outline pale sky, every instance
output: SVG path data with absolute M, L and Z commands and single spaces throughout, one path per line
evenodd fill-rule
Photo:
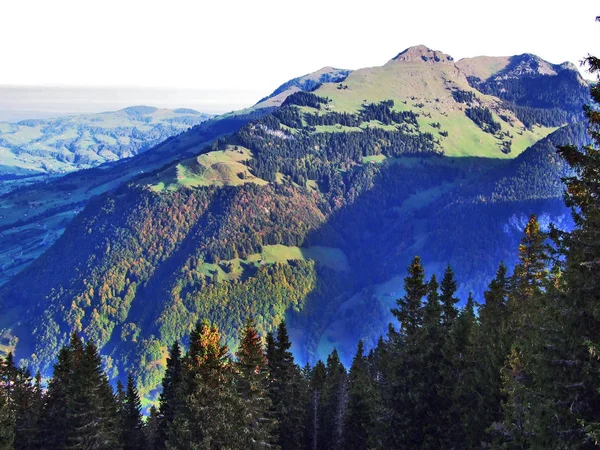
M 123 86 L 239 91 L 256 93 L 256 100 L 289 79 L 328 66 L 352 69 L 383 64 L 408 46 L 423 44 L 458 58 L 482 55 L 497 56 L 533 53 L 553 63 L 568 61 L 577 63 L 589 53 L 600 55 L 600 23 L 593 21 L 600 12 L 598 0 L 505 0 L 494 2 L 475 0 L 389 0 L 372 0 L 361 2 L 319 0 L 287 1 L 252 1 L 222 0 L 218 1 L 150 0 L 1 0 L 0 41 L 0 85 Z

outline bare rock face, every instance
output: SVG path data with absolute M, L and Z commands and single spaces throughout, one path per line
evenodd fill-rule
M 454 64 L 454 60 L 451 56 L 439 51 L 433 50 L 423 45 L 419 45 L 417 46 L 411 47 L 398 54 L 392 61 L 411 63 L 419 63 L 436 64 L 440 63 L 444 64 Z

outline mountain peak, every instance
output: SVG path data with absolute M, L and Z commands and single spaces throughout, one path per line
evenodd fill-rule
M 437 63 L 453 63 L 454 61 L 452 57 L 440 51 L 433 50 L 424 45 L 419 45 L 410 47 L 400 53 L 391 60 L 394 61 L 412 63 L 416 63 L 416 62 L 432 64 Z

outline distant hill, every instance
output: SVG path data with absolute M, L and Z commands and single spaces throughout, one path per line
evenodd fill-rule
M 170 137 L 206 120 L 212 116 L 190 109 L 162 109 L 146 106 L 135 106 L 112 112 L 77 115 L 48 119 L 23 120 L 17 123 L 0 123 L 0 176 L 65 173 L 75 170 L 97 166 L 103 163 L 133 156 L 143 152 Z

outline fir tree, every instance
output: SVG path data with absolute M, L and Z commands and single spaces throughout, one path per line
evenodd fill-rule
M 53 375 L 49 382 L 44 406 L 42 412 L 40 430 L 37 439 L 43 449 L 62 449 L 66 448 L 67 442 L 71 429 L 71 425 L 68 413 L 72 401 L 71 396 L 72 391 L 71 389 L 73 370 L 73 359 L 74 347 L 65 346 L 59 351 L 57 362 L 54 366 Z
M 442 323 L 445 328 L 449 328 L 458 316 L 458 309 L 455 307 L 459 300 L 455 296 L 457 289 L 457 285 L 452 268 L 447 265 L 441 284 L 441 292 L 440 299 L 443 311 L 442 316 Z
M 323 450 L 328 449 L 339 449 L 342 445 L 342 438 L 344 434 L 344 414 L 346 406 L 347 390 L 347 376 L 346 371 L 340 360 L 336 348 L 328 357 L 326 367 L 326 375 L 323 389 L 320 415 L 321 419 L 321 423 L 319 427 L 318 448 Z
M 448 433 L 444 432 L 444 426 L 450 423 L 450 399 L 455 380 L 448 360 L 447 335 L 449 331 L 445 327 L 443 322 L 445 305 L 440 303 L 439 285 L 436 276 L 432 275 L 431 279 L 427 286 L 427 301 L 423 307 L 423 325 L 419 331 L 416 347 L 413 353 L 415 390 L 419 389 L 420 403 L 417 407 L 421 412 L 423 420 L 421 426 L 425 446 L 432 447 L 443 447 Z
M 0 360 L 0 449 L 13 449 L 15 441 L 15 407 L 13 395 L 14 389 L 14 382 L 16 378 L 16 368 L 14 364 L 12 353 L 9 352 L 5 359 Z
M 550 260 L 549 249 L 546 243 L 547 235 L 541 231 L 539 223 L 536 216 L 532 214 L 524 230 L 524 236 L 519 246 L 519 263 L 516 265 L 512 279 L 512 287 L 508 305 L 511 315 L 511 324 L 516 331 L 523 329 L 530 321 L 535 308 L 532 303 L 542 292 L 548 276 L 547 268 Z
M 422 328 L 424 316 L 422 299 L 428 292 L 428 285 L 425 281 L 425 275 L 419 257 L 415 257 L 408 268 L 408 275 L 404 280 L 405 296 L 397 301 L 399 308 L 391 311 L 401 323 L 400 333 L 396 337 L 394 332 L 390 332 L 390 344 L 391 360 L 388 390 L 384 395 L 390 402 L 390 411 L 387 433 L 384 439 L 385 447 L 396 446 L 400 441 L 404 448 L 422 447 L 424 437 L 422 429 L 426 419 L 428 406 L 425 402 L 424 396 L 427 383 L 423 377 L 426 364 L 424 356 L 428 349 L 422 347 Z
M 270 378 L 269 395 L 272 401 L 274 416 L 277 424 L 275 434 L 282 450 L 295 449 L 299 447 L 304 440 L 305 411 L 308 395 L 306 383 L 290 351 L 291 343 L 289 339 L 285 322 L 281 322 L 278 328 L 276 340 L 270 344 L 267 340 L 267 355 L 271 355 L 268 363 L 270 371 Z
M 267 448 L 272 447 L 272 431 L 274 424 L 269 414 L 271 403 L 270 399 L 267 395 L 268 383 L 268 375 L 267 360 L 262 348 L 262 343 L 252 320 L 248 319 L 242 331 L 237 355 L 238 389 L 242 400 L 246 434 L 246 448 L 251 449 Z
M 221 344 L 221 336 L 216 326 L 210 324 L 206 321 L 201 321 L 190 334 L 190 347 L 182 362 L 184 374 L 184 380 L 178 393 L 183 405 L 168 430 L 167 448 L 176 449 L 200 448 L 207 449 L 243 448 L 243 420 L 240 416 L 241 402 L 237 393 L 232 362 L 229 357 L 227 347 Z
M 41 401 L 40 394 L 33 385 L 33 380 L 28 369 L 24 368 L 19 368 L 16 372 L 12 395 L 13 399 L 15 423 L 15 450 L 21 450 L 38 448 L 36 436 L 38 430 Z
M 134 381 L 132 375 L 128 374 L 126 391 L 124 400 L 120 411 L 121 419 L 121 443 L 124 450 L 141 450 L 147 448 L 147 443 L 145 439 L 141 410 L 141 403 L 138 391 Z
M 102 369 L 102 362 L 95 345 L 90 341 L 83 346 L 80 340 L 74 337 L 71 345 L 73 349 L 73 368 L 68 403 L 69 434 L 66 448 L 84 448 L 113 449 L 119 447 L 119 424 L 117 406 L 112 389 L 106 376 Z
M 422 299 L 427 294 L 427 286 L 424 281 L 425 277 L 424 270 L 421 264 L 420 258 L 416 256 L 408 268 L 409 274 L 404 280 L 405 296 L 397 301 L 398 309 L 393 309 L 392 312 L 399 321 L 401 325 L 401 329 L 404 336 L 411 338 L 415 336 L 423 321 Z
M 162 389 L 159 400 L 160 406 L 158 420 L 158 426 L 154 443 L 156 450 L 163 450 L 167 448 L 166 443 L 168 436 L 168 430 L 174 421 L 176 414 L 180 411 L 181 401 L 181 387 L 183 379 L 183 375 L 181 359 L 181 350 L 178 341 L 175 341 L 172 346 L 167 361 L 165 374 L 162 381 Z
M 508 312 L 507 307 L 507 299 L 509 291 L 509 280 L 507 276 L 507 269 L 504 264 L 500 264 L 495 277 L 490 283 L 488 289 L 484 294 L 485 303 L 478 307 L 479 325 L 474 331 L 475 335 L 473 339 L 474 347 L 474 358 L 476 362 L 474 375 L 475 379 L 473 389 L 477 403 L 470 425 L 470 438 L 478 440 L 473 445 L 489 439 L 485 432 L 487 428 L 501 420 L 502 416 L 502 402 L 504 397 L 502 391 L 502 372 L 509 350 L 510 345 L 506 329 Z
M 371 448 L 377 443 L 376 436 L 372 436 L 375 430 L 375 414 L 374 401 L 376 400 L 372 383 L 369 377 L 363 342 L 359 340 L 357 351 L 352 363 L 348 378 L 348 400 L 345 417 L 343 441 L 343 448 L 349 450 L 359 450 Z
M 452 328 L 450 337 L 452 352 L 450 363 L 454 377 L 451 378 L 451 386 L 446 385 L 450 398 L 451 410 L 445 423 L 449 432 L 445 437 L 446 441 L 446 447 L 450 447 L 459 442 L 470 448 L 480 447 L 483 433 L 472 425 L 477 421 L 478 410 L 475 368 L 477 364 L 475 357 L 474 346 L 478 328 L 478 324 L 475 313 L 475 300 L 470 292 L 467 301 L 456 320 Z
M 530 378 L 525 369 L 522 353 L 516 347 L 512 347 L 505 367 L 502 374 L 503 382 L 502 392 L 506 400 L 502 403 L 504 418 L 502 425 L 497 424 L 493 426 L 493 430 L 496 436 L 496 445 L 501 448 L 506 449 L 524 450 L 531 447 L 530 439 L 531 435 L 528 420 L 528 400 L 530 396 L 528 393 L 528 386 L 530 383 Z
M 504 370 L 503 390 L 507 398 L 503 406 L 504 417 L 502 431 L 507 446 L 527 445 L 527 436 L 532 436 L 529 417 L 530 408 L 536 404 L 535 381 L 532 376 L 533 370 L 530 363 L 535 357 L 535 349 L 539 342 L 538 338 L 540 322 L 537 318 L 541 312 L 545 288 L 548 278 L 549 247 L 546 243 L 547 235 L 541 231 L 536 215 L 532 215 L 526 225 L 519 249 L 519 262 L 515 268 L 511 281 L 511 288 L 507 304 L 508 311 L 507 326 L 508 338 L 511 348 L 508 365 Z
M 306 440 L 306 449 L 316 450 L 318 447 L 318 440 L 320 432 L 321 404 L 323 389 L 325 385 L 326 375 L 326 366 L 320 359 L 312 369 L 310 373 L 310 385 L 307 409 L 306 418 L 306 430 L 305 434 Z
M 159 411 L 153 404 L 149 410 L 149 414 L 144 428 L 145 435 L 145 439 L 148 444 L 148 450 L 157 450 L 158 432 L 160 420 L 159 417 Z

